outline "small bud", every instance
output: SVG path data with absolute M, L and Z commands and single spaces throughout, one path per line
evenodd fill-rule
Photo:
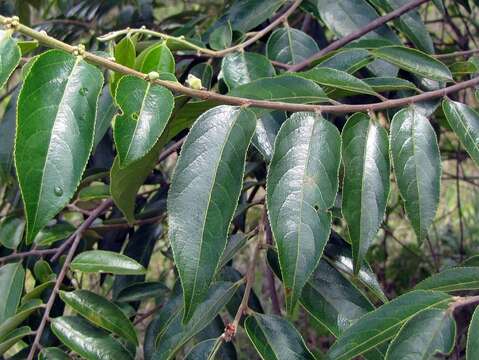
M 152 71 L 147 74 L 146 79 L 148 81 L 153 81 L 159 79 L 160 76 L 158 72 L 154 71 Z
M 201 80 L 192 74 L 189 74 L 186 81 L 187 85 L 191 88 L 196 90 L 200 90 L 203 88 Z

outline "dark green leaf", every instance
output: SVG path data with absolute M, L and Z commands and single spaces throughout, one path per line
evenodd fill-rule
M 478 70 L 477 66 L 472 62 L 470 61 L 461 61 L 463 62 L 458 62 L 454 63 L 449 67 L 453 75 L 456 76 L 471 74 L 476 73 Z
M 221 50 L 226 48 L 230 46 L 232 41 L 232 30 L 231 25 L 229 21 L 221 25 L 212 31 L 209 36 L 209 44 L 211 48 L 217 50 Z
M 479 289 L 479 267 L 456 267 L 442 271 L 427 278 L 416 285 L 416 289 L 429 290 L 434 290 L 448 292 L 455 291 Z
M 222 71 L 224 80 L 230 90 L 240 85 L 246 84 L 258 79 L 267 77 L 271 77 L 276 74 L 274 68 L 268 59 L 264 56 L 260 54 L 249 52 L 235 52 L 224 57 L 222 63 Z
M 479 306 L 475 309 L 469 325 L 467 336 L 466 359 L 469 360 L 476 360 L 479 356 Z
M 0 220 L 0 244 L 7 248 L 12 249 L 16 249 L 20 243 L 22 239 L 24 231 L 25 223 L 24 219 L 18 217 L 12 216 L 6 216 Z
M 2 294 L 0 297 L 0 325 L 7 319 L 15 314 L 23 291 L 25 275 L 25 271 L 22 266 L 21 262 L 17 263 L 12 263 L 4 265 L 0 268 L 0 294 Z
M 138 341 L 135 329 L 129 320 L 119 307 L 105 298 L 90 291 L 84 290 L 76 290 L 72 292 L 67 292 L 61 291 L 60 296 L 62 300 L 80 315 L 84 317 L 91 322 L 96 325 L 114 333 L 132 342 L 137 345 Z
M 58 348 L 52 347 L 48 347 L 50 348 L 46 348 L 42 349 L 39 355 L 39 360 L 68 360 L 70 359 L 67 354 Z
M 102 139 L 108 130 L 117 111 L 117 108 L 111 95 L 109 88 L 105 85 L 98 101 L 97 116 L 95 127 L 95 133 L 94 140 L 93 149 L 95 149 Z
M 216 344 L 217 346 L 218 340 L 216 339 L 210 339 L 200 342 L 193 347 L 190 352 L 186 355 L 185 360 L 207 360 L 215 347 Z
M 245 329 L 248 336 L 260 356 L 264 360 L 278 360 L 305 359 L 314 360 L 315 358 L 307 348 L 301 336 L 294 326 L 287 320 L 281 317 L 274 315 L 265 315 L 255 313 L 247 318 L 245 322 Z
M 447 354 L 451 352 L 455 343 L 456 329 L 456 325 L 451 313 L 445 309 L 428 309 L 421 312 L 406 323 L 391 343 L 387 351 L 385 360 L 401 360 L 406 358 L 412 360 L 426 360 L 436 358 L 434 355 L 438 353 Z
M 67 238 L 74 232 L 76 228 L 71 224 L 66 222 L 62 222 L 49 227 L 47 227 L 41 230 L 34 239 L 34 243 L 39 246 L 49 246 L 57 241 L 62 240 Z
M 369 85 L 373 90 L 377 92 L 381 92 L 401 90 L 410 90 L 419 91 L 415 85 L 410 81 L 395 77 L 375 77 L 369 78 L 362 79 L 365 83 Z
M 377 123 L 362 113 L 356 113 L 348 119 L 342 133 L 342 142 L 344 169 L 344 175 L 342 207 L 342 212 L 347 222 L 349 235 L 351 240 L 355 274 L 359 272 L 359 267 L 383 219 L 387 200 L 389 193 L 389 173 L 390 167 L 389 162 L 388 137 L 386 131 Z
M 246 234 L 239 232 L 234 234 L 229 237 L 224 251 L 221 257 L 220 263 L 218 269 L 222 268 L 231 260 L 232 260 L 236 253 L 244 247 L 250 237 Z
M 30 301 L 21 306 L 18 312 L 14 315 L 10 317 L 3 321 L 0 325 L 0 339 L 4 338 L 12 331 L 16 328 L 28 318 L 32 313 L 41 308 L 42 304 L 41 300 L 36 300 Z
M 115 45 L 113 50 L 115 61 L 120 64 L 130 68 L 133 68 L 135 64 L 136 54 L 135 45 L 132 40 L 130 36 L 126 35 L 118 44 Z M 119 81 L 124 75 L 120 73 L 114 73 L 111 78 L 111 94 L 115 95 L 117 87 Z
M 5 110 L 4 114 L 0 120 L 0 181 L 5 184 L 10 183 L 13 167 L 13 160 L 16 120 L 18 93 L 18 89 L 11 97 Z
M 165 43 L 161 42 L 156 42 L 151 46 L 146 49 L 140 54 L 136 60 L 135 67 L 138 70 L 144 73 L 148 73 L 154 71 L 160 73 L 175 73 L 175 61 L 173 56 L 171 52 Z
M 166 360 L 172 359 L 178 350 L 195 335 L 203 329 L 215 318 L 218 313 L 228 302 L 237 290 L 239 285 L 228 282 L 216 282 L 209 290 L 204 300 L 196 309 L 187 323 L 183 325 L 181 320 L 183 307 L 181 303 L 181 298 L 171 299 L 171 305 L 167 305 L 158 315 L 159 319 L 159 332 L 156 336 L 156 350 L 152 358 L 156 360 Z
M 104 184 L 98 184 L 96 185 L 91 185 L 80 190 L 78 194 L 78 200 L 83 201 L 88 201 L 104 199 L 109 197 L 110 195 L 110 189 L 108 185 Z
M 23 326 L 21 327 L 16 329 L 11 332 L 2 338 L 0 338 L 0 355 L 3 354 L 20 340 L 31 332 L 31 328 L 27 326 Z
M 146 271 L 144 267 L 134 260 L 124 255 L 110 251 L 98 250 L 92 250 L 83 252 L 76 256 L 76 257 L 71 264 L 71 269 L 83 272 L 97 272 L 102 273 L 102 272 L 125 275 L 131 275 L 144 274 Z
M 228 106 L 219 106 L 202 114 L 190 130 L 177 163 L 168 197 L 169 227 L 169 236 L 176 264 L 179 272 L 184 293 L 185 308 L 184 321 L 189 320 L 194 310 L 205 295 L 212 280 L 226 244 L 226 235 L 235 210 L 241 189 L 246 152 L 255 128 L 255 117 L 251 110 Z M 191 202 L 192 196 L 196 200 Z
M 449 69 L 442 62 L 418 50 L 401 46 L 387 46 L 371 50 L 371 53 L 376 57 L 384 60 L 405 70 L 432 80 L 445 81 L 452 80 L 452 75 Z
M 319 51 L 319 48 L 314 39 L 305 33 L 297 29 L 289 27 L 284 27 L 274 31 L 268 39 L 266 46 L 266 56 L 271 60 L 287 64 L 297 64 L 310 57 Z
M 162 297 L 170 291 L 163 283 L 157 282 L 144 282 L 142 283 L 137 283 L 130 286 L 121 290 L 117 296 L 116 300 L 122 302 L 130 302 L 139 301 L 150 298 L 155 298 Z
M 208 63 L 200 63 L 193 66 L 189 73 L 195 76 L 200 79 L 204 88 L 208 89 L 211 87 L 211 83 L 213 75 L 213 70 L 212 66 Z
M 283 280 L 286 290 L 286 301 L 288 312 L 292 313 L 295 305 L 307 280 L 317 265 L 328 238 L 331 224 L 331 215 L 327 210 L 333 205 L 338 187 L 338 174 L 340 162 L 341 141 L 338 130 L 322 117 L 313 113 L 294 113 L 282 126 L 277 137 L 273 156 L 268 173 L 267 186 L 267 197 L 268 213 L 273 234 L 278 248 Z
M 402 197 L 407 214 L 412 224 L 418 240 L 421 242 L 427 235 L 428 230 L 435 216 L 439 201 L 441 173 L 441 159 L 435 132 L 428 119 L 412 108 L 408 108 L 395 113 L 391 125 L 390 143 L 393 166 L 399 190 Z
M 165 128 L 173 109 L 174 101 L 173 96 L 169 90 L 159 85 L 152 85 L 151 83 L 133 76 L 123 76 L 118 85 L 115 99 L 123 114 L 115 116 L 114 125 L 114 133 L 115 143 L 118 153 L 120 167 L 125 167 L 142 158 L 152 149 Z
M 350 73 L 354 73 L 368 64 L 372 61 L 372 57 L 368 51 L 364 49 L 345 49 L 334 54 L 318 64 L 317 67 L 324 67 L 331 68 L 342 71 Z
M 252 144 L 257 148 L 267 162 L 270 162 L 273 154 L 274 143 L 278 132 L 281 126 L 286 119 L 286 113 L 281 111 L 274 111 L 272 112 L 265 112 L 261 117 L 257 119 L 256 130 L 252 140 Z
M 41 229 L 66 205 L 73 195 L 79 183 L 93 144 L 97 100 L 102 87 L 103 77 L 101 71 L 78 57 L 56 50 L 50 50 L 37 57 L 26 78 L 19 96 L 18 105 L 16 142 L 15 147 L 15 161 L 18 178 L 25 206 L 27 225 L 26 242 L 30 243 Z
M 378 94 L 365 82 L 343 71 L 320 66 L 305 72 L 299 74 L 299 75 L 316 82 L 321 85 L 327 86 L 332 88 L 336 88 L 354 92 L 378 96 Z
M 16 68 L 20 61 L 21 55 L 20 49 L 15 41 L 12 37 L 13 30 L 2 30 L 0 33 L 0 88 L 2 88 L 5 84 L 13 72 Z
M 479 165 L 479 114 L 472 108 L 461 103 L 447 100 L 444 100 L 443 105 L 443 110 L 446 116 L 446 118 L 449 124 L 458 137 L 464 147 L 476 164 Z
M 51 319 L 51 328 L 53 332 L 63 344 L 83 357 L 88 360 L 133 360 L 128 351 L 124 348 L 122 344 L 103 330 L 94 327 L 85 320 L 79 317 L 67 316 L 64 316 Z
M 424 310 L 431 308 L 438 308 L 445 309 L 452 299 L 449 295 L 439 292 L 417 290 L 405 294 L 399 297 L 362 317 L 354 324 L 345 331 L 330 349 L 328 355 L 330 359 L 339 360 L 349 360 L 383 343 L 396 335 L 404 324 L 415 315 Z

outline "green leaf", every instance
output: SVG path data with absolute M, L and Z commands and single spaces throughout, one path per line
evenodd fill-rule
M 427 290 L 434 290 L 448 292 L 467 290 L 474 290 L 479 289 L 479 267 L 474 267 L 456 267 L 442 271 L 427 278 L 416 285 L 416 289 Z
M 451 313 L 445 309 L 428 309 L 421 312 L 406 323 L 391 343 L 387 351 L 385 360 L 401 360 L 406 358 L 412 360 L 424 360 L 436 358 L 434 355 L 438 353 L 445 354 L 449 354 L 455 345 L 456 325 Z
M 107 132 L 111 125 L 112 121 L 114 117 L 117 112 L 117 108 L 111 95 L 108 86 L 105 86 L 100 97 L 98 101 L 97 116 L 95 127 L 95 133 L 94 138 L 93 151 L 94 151 Z
M 277 137 L 273 156 L 268 173 L 267 184 L 267 206 L 272 231 L 278 248 L 281 271 L 286 292 L 287 311 L 291 314 L 305 284 L 317 265 L 329 236 L 332 215 L 327 211 L 333 205 L 338 187 L 338 175 L 341 153 L 341 141 L 339 133 L 334 126 L 319 115 L 312 113 L 294 113 L 282 126 Z
M 217 315 L 222 308 L 227 304 L 238 289 L 239 283 L 223 282 L 216 282 L 209 290 L 204 300 L 196 309 L 187 323 L 183 325 L 181 320 L 182 316 L 183 308 L 180 296 L 172 300 L 158 313 L 157 324 L 159 332 L 156 334 L 155 349 L 152 359 L 159 360 L 169 360 L 173 358 L 178 350 L 194 336 L 207 326 Z
M 268 77 L 273 77 L 276 73 L 273 66 L 267 58 L 260 54 L 249 52 L 234 52 L 224 57 L 222 63 L 222 70 L 223 78 L 229 89 L 231 90 L 240 85 L 246 84 L 258 79 Z
M 204 88 L 209 89 L 211 86 L 211 84 L 213 76 L 213 68 L 209 63 L 205 62 L 206 63 L 200 63 L 193 66 L 189 72 L 189 74 L 191 74 L 195 76 L 199 79 L 200 79 Z
M 103 76 L 100 70 L 77 57 L 58 50 L 52 50 L 44 53 L 36 58 L 28 73 L 19 96 L 18 105 L 16 141 L 15 146 L 15 165 L 24 203 L 27 222 L 26 242 L 30 244 L 39 231 L 66 205 L 73 195 L 78 185 L 92 149 L 95 123 L 97 100 L 102 87 Z
M 4 338 L 12 331 L 16 328 L 28 318 L 32 313 L 41 308 L 42 304 L 41 300 L 37 299 L 29 302 L 21 306 L 21 307 L 17 313 L 3 321 L 0 325 L 0 339 Z
M 35 263 L 33 270 L 35 278 L 37 282 L 42 283 L 52 280 L 53 279 L 51 278 L 56 276 L 53 272 L 49 263 L 45 260 L 41 259 L 36 262 Z
M 456 62 L 452 64 L 449 66 L 450 70 L 454 76 L 458 76 L 477 73 L 478 69 L 475 63 L 470 61 L 462 61 L 460 62 Z
M 466 358 L 468 360 L 473 360 L 478 358 L 479 354 L 479 307 L 476 307 L 470 322 L 467 335 Z
M 412 224 L 417 237 L 420 242 L 427 236 L 428 230 L 434 219 L 439 202 L 441 173 L 441 160 L 440 153 L 435 132 L 428 119 L 412 108 L 406 108 L 396 113 L 393 118 L 390 131 L 390 144 L 392 161 L 398 187 L 408 216 Z
M 251 237 L 252 236 L 239 232 L 234 234 L 229 237 L 224 251 L 222 255 L 218 269 L 220 269 L 233 259 L 237 252 L 243 248 Z
M 372 6 L 366 0 L 343 0 L 339 1 L 333 0 L 308 0 L 313 9 L 313 14 L 320 17 L 328 28 L 332 30 L 338 37 L 344 37 L 361 29 L 376 19 L 378 15 Z M 399 39 L 395 34 L 386 24 L 363 36 L 361 39 L 378 40 L 386 41 L 389 43 L 399 43 Z M 367 67 L 373 71 L 376 76 L 394 76 L 398 73 L 396 68 L 387 63 L 375 61 Z
M 352 251 L 354 262 L 354 273 L 358 273 L 360 265 L 383 219 L 389 192 L 389 173 L 390 169 L 389 160 L 388 139 L 387 132 L 377 123 L 362 113 L 356 113 L 348 119 L 342 133 L 342 148 L 344 168 L 344 177 L 342 203 L 342 212 L 348 226 L 348 230 L 352 245 Z
M 16 126 L 16 116 L 18 95 L 19 91 L 15 91 L 11 97 L 0 121 L 0 181 L 5 184 L 10 182 L 12 179 L 13 161 L 14 145 Z
M 23 291 L 25 275 L 25 271 L 20 261 L 19 263 L 10 263 L 0 267 L 0 294 L 3 294 L 0 298 L 0 324 L 15 314 Z
M 305 33 L 297 29 L 289 27 L 283 27 L 285 28 L 280 28 L 274 31 L 268 39 L 266 46 L 266 56 L 271 60 L 287 64 L 297 64 L 307 59 L 319 51 L 319 48 L 315 40 Z
M 232 42 L 232 30 L 231 25 L 229 21 L 218 27 L 211 32 L 209 36 L 209 44 L 212 49 L 217 50 L 221 50 L 226 48 L 230 46 Z
M 202 341 L 195 345 L 187 355 L 186 354 L 185 360 L 207 360 L 211 354 L 218 340 L 216 339 L 209 339 Z
M 168 197 L 169 227 L 169 237 L 183 288 L 185 305 L 184 322 L 188 321 L 195 309 L 205 296 L 226 245 L 227 232 L 236 208 L 242 185 L 246 152 L 255 128 L 255 117 L 251 110 L 228 106 L 218 106 L 201 115 L 190 130 L 177 163 Z
M 148 153 L 153 147 L 164 130 L 172 112 L 174 104 L 174 100 L 173 96 L 169 90 L 159 85 L 152 85 L 151 83 L 133 76 L 124 76 L 118 83 L 115 99 L 123 114 L 115 116 L 114 123 L 114 137 L 120 163 L 120 167 L 125 167 L 140 159 Z
M 27 335 L 31 333 L 31 328 L 28 326 L 23 326 L 21 327 L 16 329 L 11 332 L 4 337 L 0 339 L 0 355 L 3 354 L 14 345 L 24 337 Z
M 371 50 L 371 54 L 376 57 L 395 65 L 402 69 L 429 79 L 441 81 L 447 81 L 452 80 L 452 75 L 448 67 L 438 60 L 418 50 L 401 46 L 386 46 Z
M 94 185 L 91 185 L 80 190 L 78 194 L 78 200 L 83 201 L 88 201 L 104 199 L 110 197 L 110 190 L 109 185 L 103 184 L 98 184 Z
M 444 100 L 442 106 L 448 122 L 466 150 L 477 165 L 479 165 L 479 114 L 473 108 L 461 103 L 448 100 Z
M 286 119 L 286 113 L 281 111 L 274 111 L 270 112 L 265 112 L 261 117 L 257 119 L 256 130 L 252 140 L 252 144 L 256 147 L 266 161 L 269 162 L 271 161 L 273 154 L 274 143 L 278 132 L 281 126 Z
M 373 310 L 374 308 L 368 299 L 348 280 L 335 268 L 325 261 L 321 261 L 315 271 L 306 284 L 301 295 L 300 301 L 309 314 L 326 327 L 331 333 L 337 337 L 348 327 L 366 313 Z
M 452 299 L 449 295 L 440 292 L 417 290 L 405 294 L 369 313 L 360 318 L 357 322 L 347 329 L 344 332 L 330 349 L 328 353 L 328 358 L 336 360 L 347 360 L 352 359 L 385 342 L 396 335 L 404 324 L 415 315 L 424 310 L 431 308 L 438 308 L 445 309 Z
M 315 360 L 315 358 L 307 348 L 301 336 L 294 326 L 287 320 L 281 317 L 274 315 L 267 315 L 255 313 L 245 319 L 245 330 L 250 340 L 253 344 L 256 350 L 263 360 L 280 360 L 303 359 Z
M 76 290 L 71 292 L 60 291 L 60 296 L 62 300 L 80 315 L 84 317 L 91 322 L 96 325 L 114 333 L 138 345 L 138 341 L 135 329 L 130 321 L 118 306 L 105 298 L 90 291 L 84 290 Z
M 394 22 L 396 26 L 418 49 L 427 53 L 434 53 L 434 45 L 430 36 L 427 28 L 422 20 L 418 10 L 411 10 L 402 15 L 402 16 Z M 408 3 L 408 0 L 373 0 L 372 2 L 377 4 L 381 8 L 388 13 Z
M 55 283 L 55 275 L 53 275 L 51 280 L 48 281 L 40 284 L 31 290 L 22 297 L 22 303 L 23 305 L 26 301 L 39 300 L 44 292 L 46 290 L 54 287 Z
M 140 283 L 136 283 L 125 288 L 120 291 L 116 299 L 117 301 L 122 302 L 132 302 L 139 301 L 150 298 L 155 298 L 162 297 L 169 292 L 169 288 L 162 283 L 158 282 L 144 282 Z
M 34 240 L 34 243 L 39 246 L 49 246 L 58 241 L 68 238 L 76 229 L 74 226 L 66 222 L 62 222 L 46 228 L 42 229 L 36 236 Z
M 21 52 L 15 40 L 12 39 L 13 30 L 2 30 L 0 33 L 0 88 L 2 88 L 10 77 L 13 72 L 16 68 L 20 61 L 21 56 Z
M 0 243 L 5 247 L 13 250 L 17 248 L 21 241 L 23 236 L 25 225 L 25 220 L 21 218 L 12 215 L 10 216 L 6 216 L 0 220 Z
M 362 79 L 365 83 L 369 85 L 374 91 L 379 92 L 393 91 L 402 90 L 410 90 L 419 91 L 415 85 L 411 82 L 407 80 L 395 77 L 374 77 Z
M 321 85 L 341 89 L 358 93 L 367 94 L 375 96 L 379 95 L 365 82 L 343 71 L 325 67 L 316 67 L 308 71 L 298 74 L 298 75 L 314 81 Z
M 72 350 L 83 357 L 88 360 L 133 360 L 131 356 L 121 343 L 112 337 L 105 331 L 94 327 L 85 320 L 79 317 L 71 316 L 64 316 L 51 319 L 51 328 L 56 337 L 65 345 Z
M 229 92 L 229 96 L 242 97 L 252 99 L 268 100 L 275 101 L 281 101 L 291 103 L 320 103 L 329 101 L 326 94 L 322 88 L 311 80 L 305 79 L 295 75 L 282 75 L 276 77 L 259 79 L 243 85 L 238 86 Z
M 147 74 L 153 71 L 160 73 L 164 72 L 175 74 L 175 61 L 173 56 L 171 52 L 165 43 L 161 42 L 156 42 L 141 53 L 136 60 L 135 69 L 142 72 Z
M 135 64 L 136 54 L 135 45 L 132 40 L 130 36 L 126 35 L 118 44 L 115 45 L 113 50 L 115 61 L 120 64 L 130 68 L 133 68 Z M 111 94 L 115 95 L 117 87 L 119 80 L 125 75 L 123 74 L 114 72 L 111 78 Z
M 354 73 L 362 68 L 371 62 L 372 58 L 370 54 L 367 50 L 363 49 L 345 49 L 336 53 L 320 62 L 316 67 L 324 67 L 331 68 L 349 73 Z
M 115 252 L 100 250 L 91 250 L 83 252 L 76 256 L 70 266 L 72 270 L 84 272 L 107 273 L 125 275 L 134 275 L 145 274 L 146 270 L 143 266 L 134 260 L 124 255 Z
M 70 359 L 67 354 L 58 348 L 52 347 L 48 347 L 50 348 L 43 348 L 40 353 L 39 356 L 39 360 L 68 360 Z

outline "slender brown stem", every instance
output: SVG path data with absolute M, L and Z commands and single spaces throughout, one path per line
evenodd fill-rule
M 325 55 L 331 52 L 341 48 L 345 45 L 359 38 L 380 27 L 386 23 L 401 16 L 402 15 L 418 7 L 430 0 L 415 0 L 409 2 L 393 11 L 383 16 L 377 18 L 362 28 L 332 43 L 315 54 L 301 62 L 295 65 L 289 67 L 289 71 L 296 72 L 308 66 Z
M 269 109 L 282 110 L 292 112 L 304 111 L 330 113 L 349 113 L 367 111 L 377 111 L 409 105 L 418 102 L 446 96 L 447 95 L 479 84 L 479 76 L 456 84 L 448 87 L 408 97 L 397 99 L 393 99 L 381 102 L 368 104 L 360 104 L 316 105 L 280 102 L 265 100 L 257 100 L 218 94 L 210 91 L 193 89 L 182 85 L 176 82 L 161 80 L 152 81 L 173 91 L 204 100 L 213 100 L 223 104 L 242 106 L 250 106 Z M 38 32 L 22 24 L 15 25 L 15 30 L 25 35 L 29 36 L 50 47 L 59 49 L 73 53 L 78 53 L 78 48 L 65 43 L 49 36 L 43 33 Z M 119 64 L 114 61 L 86 51 L 81 53 L 85 59 L 93 63 L 119 73 L 135 76 L 140 78 L 147 79 L 148 75 Z M 0 22 L 6 25 L 11 23 L 12 19 L 0 15 Z M 424 2 L 427 0 L 418 0 L 413 3 Z
M 49 318 L 49 315 L 61 285 L 66 275 L 67 271 L 82 237 L 82 234 L 88 229 L 98 216 L 102 214 L 104 210 L 111 206 L 112 202 L 111 200 L 106 200 L 98 206 L 85 221 L 84 223 L 77 228 L 72 238 L 73 240 L 68 251 L 67 256 L 58 276 L 51 294 L 47 303 L 39 326 L 36 331 L 36 335 L 28 356 L 27 360 L 33 360 L 37 349 L 40 345 L 40 341 L 47 322 Z
M 438 54 L 434 56 L 438 59 L 442 59 L 458 57 L 464 56 L 464 57 L 478 53 L 479 53 L 479 49 L 470 49 L 472 50 L 459 51 L 451 53 L 443 54 Z
M 13 253 L 9 255 L 0 258 L 0 264 L 2 264 L 9 261 L 26 258 L 27 257 L 38 257 L 50 255 L 55 254 L 58 250 L 58 248 L 53 248 L 51 249 L 36 249 L 28 251 L 16 253 Z

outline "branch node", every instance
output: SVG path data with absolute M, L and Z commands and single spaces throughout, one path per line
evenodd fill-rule
M 18 29 L 19 25 L 20 25 L 20 21 L 18 16 L 13 16 L 9 18 L 6 18 L 3 23 L 7 29 L 11 29 L 15 30 Z
M 74 56 L 78 56 L 83 58 L 85 55 L 85 46 L 83 44 L 79 44 L 79 45 L 74 47 L 72 51 L 72 53 Z
M 159 79 L 160 76 L 158 72 L 154 71 L 152 71 L 147 74 L 146 73 L 145 79 L 146 81 L 153 82 L 158 79 Z

